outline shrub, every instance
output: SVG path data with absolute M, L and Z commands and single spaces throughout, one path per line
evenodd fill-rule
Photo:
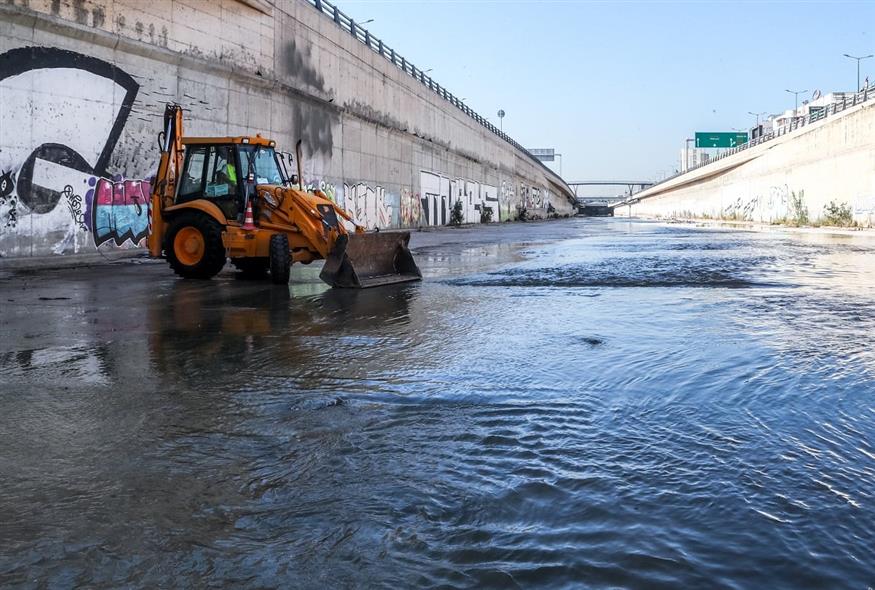
M 493 211 L 491 207 L 485 207 L 485 205 L 481 211 L 481 216 L 480 223 L 491 223 L 493 219 Z
M 460 200 L 457 200 L 453 206 L 451 213 L 450 220 L 449 224 L 457 226 L 462 224 L 463 220 L 463 215 L 462 204 Z
M 522 221 L 526 221 L 528 218 L 528 214 L 527 210 L 525 206 L 520 206 L 519 208 L 518 206 L 517 216 L 517 220 Z
M 790 196 L 790 203 L 791 217 L 789 220 L 790 225 L 800 226 L 809 224 L 809 214 L 808 209 L 804 204 L 804 191 L 800 190 L 797 195 L 796 191 L 791 191 Z
M 853 225 L 853 216 L 850 204 L 838 203 L 832 200 L 824 209 L 823 221 L 825 225 L 844 227 L 848 227 Z

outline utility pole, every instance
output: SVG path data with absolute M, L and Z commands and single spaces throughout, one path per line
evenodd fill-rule
M 860 89 L 860 62 L 865 59 L 872 58 L 873 56 L 872 54 L 864 56 L 859 57 L 848 54 L 844 54 L 845 57 L 856 60 L 857 64 L 857 83 L 855 88 L 855 92 L 858 92 Z
M 787 89 L 785 91 L 789 93 L 794 94 L 795 101 L 794 110 L 794 122 L 798 114 L 798 95 L 809 91 L 808 90 L 796 91 Z

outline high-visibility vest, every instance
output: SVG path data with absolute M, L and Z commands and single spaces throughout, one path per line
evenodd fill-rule
M 237 181 L 236 169 L 234 165 L 229 162 L 226 166 L 226 170 L 227 176 L 231 182 L 236 183 Z

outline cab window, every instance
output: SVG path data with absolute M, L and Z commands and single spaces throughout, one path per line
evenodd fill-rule
M 202 192 L 204 168 L 207 146 L 192 146 L 187 148 L 184 168 L 178 192 L 177 200 L 185 200 L 199 197 Z
M 237 192 L 238 176 L 233 148 L 229 146 L 212 146 L 210 150 L 208 160 L 205 194 L 206 198 L 236 197 Z
M 267 147 L 241 146 L 240 151 L 240 155 L 241 163 L 248 173 L 250 162 L 252 166 L 256 184 L 284 185 L 284 180 L 277 159 L 274 149 Z

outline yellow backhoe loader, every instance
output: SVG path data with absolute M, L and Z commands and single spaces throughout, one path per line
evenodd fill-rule
M 421 274 L 408 248 L 410 232 L 367 232 L 321 191 L 306 192 L 301 185 L 301 141 L 296 147 L 297 175 L 289 175 L 286 163 L 293 158 L 275 151 L 275 142 L 261 137 L 186 138 L 183 134 L 183 109 L 177 104 L 168 104 L 165 109 L 163 129 L 158 138 L 161 156 L 150 204 L 149 253 L 155 257 L 164 256 L 177 274 L 186 278 L 210 279 L 220 272 L 229 258 L 238 270 L 253 277 L 269 275 L 274 284 L 288 284 L 291 263 L 326 259 L 319 278 L 333 287 L 362 288 L 421 279 Z

